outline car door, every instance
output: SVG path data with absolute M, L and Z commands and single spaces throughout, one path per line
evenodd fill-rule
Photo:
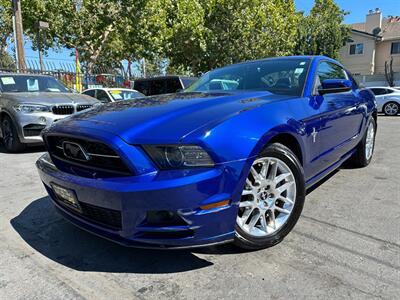
M 317 72 L 314 84 L 314 94 L 320 104 L 320 128 L 316 138 L 320 139 L 320 154 L 319 159 L 321 164 L 326 167 L 338 161 L 344 155 L 356 146 L 361 131 L 364 111 L 359 94 L 358 86 L 352 79 L 353 85 L 352 90 L 346 92 L 326 93 L 323 95 L 318 95 L 318 89 L 321 88 L 321 81 L 328 79 L 350 79 L 345 70 L 337 64 L 327 61 L 321 61 L 317 68 Z

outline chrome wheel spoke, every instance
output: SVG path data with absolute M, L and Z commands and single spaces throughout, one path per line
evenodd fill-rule
M 280 200 L 291 205 L 295 204 L 294 203 L 292 200 L 286 197 L 281 196 L 277 198 L 279 199 L 277 200 Z
M 250 169 L 249 176 L 246 180 L 245 188 L 242 193 L 242 198 L 239 204 L 239 210 L 237 218 L 237 224 L 240 228 L 251 236 L 260 237 L 268 236 L 272 234 L 286 223 L 290 216 L 294 207 L 296 194 L 296 189 L 295 178 L 290 168 L 280 159 L 273 157 L 264 157 L 256 160 Z
M 274 229 L 276 229 L 276 221 L 275 214 L 273 210 L 268 210 L 269 219 L 270 223 L 269 221 L 270 224 L 268 225 Z
M 239 207 L 251 207 L 253 206 L 253 202 L 251 201 L 242 201 L 239 203 Z
M 288 214 L 290 214 L 290 211 L 286 209 L 276 206 L 275 209 L 277 211 L 281 213 Z
M 251 218 L 251 219 L 248 225 L 250 231 L 254 228 L 256 224 L 259 220 L 261 216 L 261 214 L 258 210 Z
M 294 183 L 293 181 L 289 182 L 288 182 L 284 184 L 275 190 L 277 190 L 279 194 L 280 195 L 285 191 L 289 189 Z

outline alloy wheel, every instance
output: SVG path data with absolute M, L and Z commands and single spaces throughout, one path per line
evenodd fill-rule
M 368 161 L 372 156 L 374 147 L 375 135 L 375 127 L 373 123 L 374 122 L 370 122 L 367 131 L 365 147 L 365 156 Z
M 385 105 L 384 112 L 388 115 L 392 116 L 397 115 L 399 111 L 399 107 L 398 104 L 394 103 L 389 103 Z
M 244 188 L 239 206 L 239 210 L 236 222 L 241 229 L 253 237 L 265 237 L 271 235 L 280 229 L 288 220 L 293 210 L 296 196 L 296 185 L 295 178 L 290 168 L 280 159 L 273 157 L 265 157 L 256 160 L 252 166 Z

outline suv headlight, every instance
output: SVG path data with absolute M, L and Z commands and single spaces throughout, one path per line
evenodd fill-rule
M 44 112 L 50 112 L 50 107 L 45 105 L 33 104 L 20 104 L 15 106 L 14 105 L 14 109 L 19 112 L 23 113 L 27 113 Z
M 144 145 L 143 147 L 146 152 L 157 165 L 161 169 L 178 169 L 196 167 L 210 167 L 214 166 L 214 162 L 207 152 L 199 146 L 193 145 Z

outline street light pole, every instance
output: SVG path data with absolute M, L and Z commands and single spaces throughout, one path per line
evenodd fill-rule
M 12 0 L 13 8 L 14 30 L 14 34 L 15 38 L 14 38 L 17 60 L 17 69 L 19 72 L 23 72 L 26 68 L 25 63 L 24 46 L 23 35 L 22 16 L 21 11 L 21 4 L 20 0 Z

